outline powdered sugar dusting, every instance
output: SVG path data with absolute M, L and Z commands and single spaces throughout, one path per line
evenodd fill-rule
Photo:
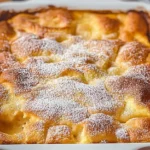
M 108 143 L 110 143 L 106 140 L 101 140 L 100 143 L 105 143 L 103 144 Z
M 26 103 L 25 109 L 28 111 L 32 111 L 33 112 L 39 116 L 43 118 L 41 119 L 47 120 L 45 121 L 55 122 L 61 119 L 63 120 L 63 119 L 67 121 L 71 121 L 75 123 L 79 122 L 86 118 L 87 116 L 87 112 L 86 108 L 85 108 L 81 106 L 75 102 L 69 101 L 70 100 L 60 99 L 53 99 L 51 97 L 49 98 L 42 97 L 38 99 L 33 100 L 35 101 L 30 101 Z
M 19 58 L 23 57 L 39 55 L 45 54 L 46 55 L 53 53 L 56 54 L 62 54 L 63 52 L 63 46 L 56 41 L 51 39 L 45 38 L 44 39 L 40 39 L 36 36 L 32 34 L 26 34 L 22 36 L 12 43 L 12 52 L 18 56 Z
M 87 119 L 85 121 L 85 127 L 87 131 L 90 135 L 91 136 L 95 136 L 99 134 L 103 134 L 107 135 L 107 133 L 115 131 L 116 125 L 115 126 L 114 121 L 112 117 L 104 114 L 99 113 L 101 114 L 96 114 L 92 115 Z
M 116 130 L 116 135 L 117 139 L 122 141 L 131 139 L 129 137 L 129 135 L 126 129 L 124 128 L 120 128 Z
M 102 112 L 104 111 L 110 113 L 115 113 L 115 112 L 122 103 L 119 102 L 113 99 L 112 98 L 106 91 L 106 90 L 103 85 L 99 83 L 97 86 L 87 85 L 75 80 L 71 79 L 67 77 L 63 77 L 55 80 L 49 85 L 42 89 L 36 90 L 38 91 L 33 92 L 34 98 L 26 103 L 26 108 L 25 106 L 26 111 L 31 111 L 40 116 L 44 119 L 48 119 L 53 120 L 62 116 L 72 120 L 75 122 L 81 121 L 87 117 L 88 116 L 87 109 L 91 112 L 96 112 L 94 111 Z
M 75 43 L 71 45 L 63 51 L 62 55 L 59 54 L 61 53 L 57 53 L 59 56 L 59 62 L 46 63 L 40 59 L 40 60 L 32 58 L 32 61 L 30 61 L 27 63 L 27 67 L 34 70 L 35 69 L 37 73 L 41 75 L 42 76 L 50 76 L 57 77 L 64 71 L 68 69 L 69 70 L 70 69 L 78 72 L 79 71 L 83 73 L 84 73 L 84 68 L 86 68 L 86 70 L 96 70 L 100 75 L 100 69 L 98 70 L 99 66 L 100 67 L 99 63 L 105 64 L 109 59 L 113 58 L 114 51 L 118 51 L 117 50 L 120 44 L 118 41 L 113 41 L 115 42 L 109 41 L 110 42 L 102 41 L 89 41 L 87 42 L 82 40 L 81 42 Z M 103 46 L 106 44 L 106 47 Z M 99 46 L 100 44 L 100 48 Z
M 37 76 L 35 75 L 29 70 L 25 68 L 12 68 L 14 69 L 9 69 L 4 71 L 2 75 L 4 80 L 8 81 L 14 85 L 15 87 L 15 91 L 16 95 L 18 93 L 22 93 L 31 91 L 31 90 L 34 86 L 38 84 L 39 80 Z
M 75 68 L 73 68 L 73 64 L 71 63 L 64 62 L 52 63 L 45 63 L 43 60 L 39 59 L 35 60 L 37 59 L 32 59 L 28 65 L 27 67 L 30 69 L 32 69 L 34 72 L 42 77 L 57 77 L 64 71 L 68 69 L 74 69 L 75 71 Z
M 126 43 L 120 50 L 118 56 L 117 61 L 119 64 L 119 66 L 121 62 L 125 62 L 131 66 L 134 65 L 138 65 L 146 62 L 146 57 L 147 59 L 149 52 L 150 54 L 150 49 L 145 47 L 145 46 L 138 42 L 134 41 L 132 42 Z
M 59 142 L 68 138 L 70 141 L 71 139 L 71 131 L 69 127 L 65 125 L 60 125 L 52 127 L 51 126 L 48 130 L 48 133 L 46 139 L 46 143 L 59 143 Z
M 150 93 L 150 85 L 146 80 L 146 78 L 143 73 L 142 78 L 140 77 L 140 73 L 139 75 L 137 70 L 137 75 L 135 76 L 129 73 L 128 75 L 120 76 L 112 76 L 107 78 L 106 83 L 107 86 L 112 93 L 113 94 L 116 96 L 120 96 L 120 98 L 124 98 L 125 95 L 131 96 L 135 99 L 135 103 L 137 101 L 145 105 L 149 105 Z M 136 72 L 135 73 L 136 75 Z
M 119 49 L 119 47 L 124 43 L 118 40 L 111 41 L 107 40 L 108 41 L 104 40 L 99 41 L 97 40 L 92 40 L 86 41 L 82 40 L 77 43 L 73 43 L 66 51 L 66 52 L 63 57 L 65 58 L 75 59 L 80 57 L 89 59 L 90 57 L 91 62 L 92 62 L 96 63 L 97 61 L 104 62 L 106 62 L 115 59 L 117 52 Z
M 27 61 L 26 66 L 34 72 L 42 77 L 51 77 L 55 78 L 60 76 L 63 72 L 67 71 L 69 74 L 69 71 L 73 71 L 77 73 L 82 73 L 82 74 L 86 73 L 86 70 L 89 70 L 94 71 L 94 72 L 99 74 L 100 76 L 102 73 L 102 71 L 94 64 L 91 63 L 95 60 L 92 57 L 88 58 L 87 56 L 71 57 L 69 54 L 68 56 L 64 55 L 65 56 L 61 58 L 64 59 L 64 60 L 57 62 L 48 63 L 44 62 L 44 60 L 36 58 L 31 58 L 31 59 Z
M 84 46 L 84 42 L 80 42 L 72 45 L 67 49 L 66 50 L 66 51 L 62 57 L 62 61 L 63 60 L 73 61 L 80 62 L 84 63 L 88 61 L 95 63 L 94 62 L 98 61 L 98 57 L 97 53 L 93 52 L 89 52 L 87 48 Z
M 5 88 L 1 83 L 0 85 L 0 99 L 3 100 L 7 100 L 8 96 L 7 90 Z M 1 101 L 0 104 L 2 103 Z
M 124 44 L 122 41 L 118 40 L 90 40 L 92 41 L 87 41 L 83 44 L 91 51 L 97 51 L 95 52 L 100 53 L 102 52 L 110 56 L 111 55 L 116 52 L 117 52 L 120 46 Z
M 15 57 L 9 52 L 3 52 L 1 53 L 0 54 L 0 72 L 2 72 L 9 68 L 9 69 L 12 68 L 19 67 L 20 65 L 20 63 L 16 61 Z
M 10 46 L 9 41 L 5 40 L 1 40 L 0 38 L 0 51 L 6 51 L 10 50 Z
M 81 127 L 82 133 L 88 135 L 91 139 L 98 135 L 101 139 L 97 142 L 108 140 L 107 136 L 111 135 L 117 141 L 129 141 L 129 136 L 126 129 L 119 124 L 114 118 L 118 118 L 123 113 L 126 115 L 130 115 L 131 111 L 123 112 L 125 104 L 123 97 L 127 94 L 129 94 L 144 104 L 149 105 L 148 99 L 150 98 L 149 90 L 150 76 L 150 69 L 149 65 L 144 65 L 134 66 L 130 68 L 121 76 L 113 76 L 109 77 L 105 76 L 109 67 L 115 65 L 114 62 L 116 60 L 117 54 L 120 48 L 124 43 L 118 40 L 104 40 L 100 41 L 96 40 L 90 40 L 86 41 L 80 38 L 70 40 L 60 43 L 52 39 L 46 38 L 41 39 L 35 35 L 29 34 L 25 34 L 12 43 L 12 51 L 19 60 L 22 59 L 21 64 L 12 69 L 10 68 L 3 71 L 2 76 L 5 81 L 12 83 L 16 94 L 22 94 L 26 101 L 25 101 L 22 109 L 25 113 L 33 115 L 44 122 L 41 126 L 37 124 L 37 130 L 41 130 L 45 133 L 45 123 L 50 125 L 46 139 L 46 143 L 53 143 L 54 138 L 56 143 L 62 140 L 62 138 L 71 138 L 71 128 L 63 124 L 74 124 Z M 127 48 L 137 47 L 138 43 L 133 43 L 130 45 L 123 47 L 120 52 L 127 61 L 135 61 L 134 59 L 133 52 L 129 52 L 129 56 L 125 57 L 129 50 L 123 50 Z M 147 53 L 143 54 L 139 51 L 141 48 L 147 50 L 141 46 L 136 52 L 140 55 L 136 57 L 141 61 L 145 58 Z
M 126 76 L 138 79 L 142 80 L 148 83 L 150 83 L 150 65 L 139 65 L 129 68 L 130 69 L 126 71 L 128 72 L 125 73 L 125 77 Z

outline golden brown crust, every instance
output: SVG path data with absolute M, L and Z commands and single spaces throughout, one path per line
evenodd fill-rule
M 5 21 L 1 21 L 0 24 L 0 39 L 9 39 L 13 37 L 15 33 L 13 29 L 10 25 L 11 24 L 9 24 Z
M 44 8 L 20 12 L 6 11 L 0 12 L 0 144 L 18 144 L 22 143 L 29 144 L 40 143 L 38 144 L 67 143 L 90 143 L 135 142 L 150 142 L 150 43 L 149 39 L 150 31 L 150 18 L 148 12 L 134 11 L 123 12 L 119 11 L 88 11 L 70 10 L 66 8 L 58 8 L 50 6 Z
M 1 74 L 1 78 L 3 79 L 3 82 L 7 82 L 11 83 L 14 87 L 15 88 L 15 92 L 16 94 L 18 93 L 27 92 L 31 90 L 33 86 L 37 85 L 38 83 L 38 77 L 36 75 L 32 74 L 32 73 L 29 69 L 23 68 L 11 68 L 13 69 L 8 69 L 2 72 L 4 73 Z
M 81 137 L 82 136 L 83 136 L 83 140 L 86 140 L 81 142 L 85 143 L 98 143 L 104 140 L 106 140 L 108 142 L 116 142 L 116 137 L 115 132 L 119 125 L 118 122 L 117 122 L 110 116 L 103 114 L 95 114 L 93 115 L 92 115 L 87 119 L 83 121 L 83 129 Z
M 10 50 L 10 45 L 8 40 L 1 39 L 0 42 L 0 51 L 6 51 Z
M 137 13 L 138 12 L 129 11 L 129 12 L 126 19 L 125 24 L 125 29 L 130 32 L 133 33 L 133 34 L 138 32 L 144 35 L 148 32 L 148 28 L 146 20 L 145 20 L 141 14 Z
M 64 125 L 59 125 L 57 126 L 51 127 L 48 129 L 48 133 L 46 138 L 46 142 L 44 143 L 49 144 L 57 144 L 62 143 L 60 144 L 70 143 L 74 143 L 74 139 L 72 134 L 71 131 L 71 130 L 68 126 Z
M 119 66 L 120 65 L 122 64 L 122 68 L 123 66 L 128 67 L 129 65 L 131 66 L 143 64 L 148 62 L 146 61 L 149 61 L 149 59 L 147 59 L 149 55 L 150 49 L 146 47 L 138 42 L 130 42 L 128 43 L 121 48 L 118 54 L 118 56 L 116 60 L 116 62 Z
M 150 140 L 150 118 L 134 118 L 136 119 L 132 119 L 127 122 L 126 125 L 128 127 L 127 131 L 128 130 L 130 137 L 131 142 L 145 142 Z
M 66 8 L 66 10 L 64 9 L 53 9 L 55 10 L 51 9 L 53 10 L 49 10 L 45 12 L 42 12 L 35 15 L 38 17 L 39 17 L 39 22 L 41 26 L 43 26 L 53 28 L 64 28 L 69 27 L 70 24 L 72 20 L 72 17 L 70 13 Z M 50 17 L 45 17 L 48 16 Z

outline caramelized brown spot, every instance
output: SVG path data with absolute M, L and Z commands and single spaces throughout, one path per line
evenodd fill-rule
M 12 27 L 5 21 L 1 21 L 0 24 L 0 39 L 9 39 L 15 35 L 15 33 Z
M 33 74 L 31 73 L 33 72 L 29 72 L 31 71 L 25 68 L 17 68 L 15 69 L 9 69 L 3 72 L 1 76 L 1 78 L 5 81 L 12 83 L 14 87 L 15 93 L 18 94 L 25 92 L 31 91 L 31 90 L 34 86 L 38 84 L 38 77 Z
M 103 30 L 104 33 L 110 33 L 118 31 L 119 27 L 119 21 L 117 19 L 113 19 L 105 16 L 104 15 L 100 15 L 98 16 L 99 22 L 100 30 Z
M 132 12 L 132 11 L 128 13 L 126 23 L 125 21 L 126 26 L 126 30 L 133 33 L 137 33 L 136 32 L 146 35 L 148 30 L 147 23 L 146 21 L 141 14 L 137 12 Z

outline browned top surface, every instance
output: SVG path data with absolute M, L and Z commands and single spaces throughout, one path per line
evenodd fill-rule
M 131 11 L 125 12 L 97 11 L 86 11 L 70 10 L 63 8 L 58 8 L 50 6 L 42 9 L 30 10 L 21 13 L 5 11 L 0 11 L 0 143 L 83 143 L 126 142 L 150 142 L 150 40 L 150 21 L 148 12 Z

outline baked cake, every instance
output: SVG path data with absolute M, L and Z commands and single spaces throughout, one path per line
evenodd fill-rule
M 150 142 L 150 19 L 149 12 L 131 10 L 127 12 L 115 11 L 94 11 L 72 10 L 50 6 L 41 9 L 22 11 L 24 12 L 0 11 L 0 109 L 0 144 L 38 143 L 99 143 Z

